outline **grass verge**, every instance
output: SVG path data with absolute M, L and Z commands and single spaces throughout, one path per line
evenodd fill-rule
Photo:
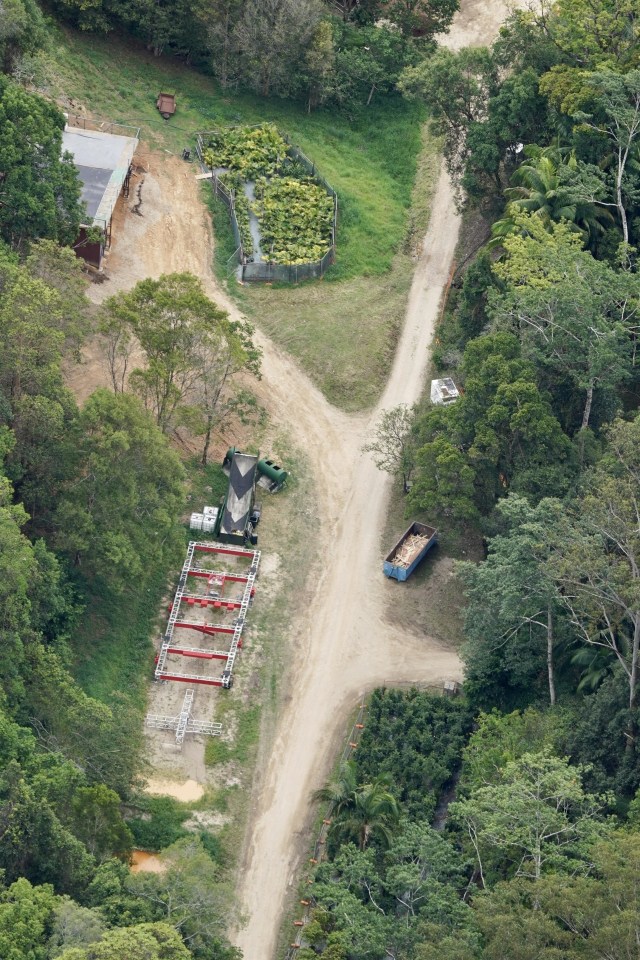
M 252 798 L 251 784 L 269 755 L 282 702 L 287 692 L 287 665 L 292 654 L 285 638 L 294 603 L 303 603 L 305 587 L 314 554 L 313 538 L 306 536 L 305 531 L 320 519 L 310 515 L 312 480 L 305 461 L 283 434 L 270 438 L 270 450 L 291 470 L 291 478 L 285 490 L 273 496 L 261 496 L 263 512 L 260 524 L 260 545 L 262 556 L 255 603 L 251 609 L 242 652 L 236 664 L 234 687 L 216 700 L 215 719 L 223 724 L 223 737 L 212 739 L 206 745 L 205 761 L 216 789 L 216 803 L 223 808 L 226 816 L 219 836 L 225 850 L 242 851 Z

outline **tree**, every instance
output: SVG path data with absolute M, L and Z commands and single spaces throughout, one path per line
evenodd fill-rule
M 318 0 L 246 0 L 244 13 L 235 30 L 236 41 L 241 51 L 242 80 L 263 96 L 290 94 L 295 87 L 296 78 L 323 12 Z
M 574 115 L 581 127 L 589 129 L 608 140 L 613 154 L 614 164 L 613 180 L 615 201 L 622 228 L 624 244 L 629 244 L 628 218 L 624 194 L 628 188 L 628 173 L 631 161 L 637 151 L 637 142 L 640 137 L 640 68 L 622 75 L 612 70 L 602 70 L 591 75 L 589 82 L 595 102 L 595 111 L 591 113 L 579 112 Z
M 384 886 L 394 898 L 398 910 L 414 918 L 426 907 L 432 912 L 438 897 L 446 886 L 459 887 L 464 883 L 466 870 L 464 860 L 447 839 L 423 821 L 402 823 L 400 832 L 385 855 L 387 865 L 384 878 Z M 432 913 L 430 919 L 435 922 L 436 918 Z
M 113 856 L 128 857 L 133 845 L 133 837 L 120 812 L 120 798 L 114 791 L 102 784 L 89 787 L 82 787 L 77 790 L 72 800 L 72 823 L 75 835 L 79 837 L 96 860 L 100 862 Z
M 0 641 L 3 653 L 0 675 L 3 692 L 10 700 L 20 702 L 24 694 L 23 681 L 24 676 L 25 646 L 33 637 L 30 619 L 30 590 L 32 579 L 36 575 L 37 567 L 32 546 L 20 530 L 28 518 L 23 507 L 12 502 L 13 492 L 11 485 L 5 477 L 0 476 Z
M 57 292 L 63 305 L 50 320 L 64 334 L 63 355 L 80 361 L 80 349 L 91 328 L 91 322 L 89 316 L 89 303 L 86 293 L 86 282 L 83 272 L 82 262 L 71 249 L 61 246 L 53 240 L 41 239 L 31 244 L 29 256 L 25 259 L 25 266 L 30 276 L 43 282 L 48 288 Z
M 388 93 L 393 90 L 402 70 L 412 59 L 412 50 L 399 31 L 382 26 L 367 26 L 356 28 L 350 24 L 341 24 L 334 21 L 333 28 L 335 55 L 335 67 L 333 76 L 327 75 L 325 99 L 336 104 L 350 113 L 360 110 L 363 106 L 369 107 L 377 93 Z
M 135 576 L 144 580 L 150 570 L 177 549 L 178 535 L 176 520 L 182 501 L 183 470 L 178 458 L 169 448 L 164 437 L 135 397 L 98 390 L 87 401 L 79 416 L 76 429 L 77 469 L 61 493 L 55 516 L 55 543 L 78 565 L 82 562 L 89 575 L 99 575 L 114 588 L 123 590 L 128 578 Z
M 593 847 L 594 874 L 588 877 L 557 873 L 544 877 L 534 885 L 522 879 L 499 885 L 474 900 L 474 912 L 485 942 L 484 956 L 493 959 L 505 956 L 505 946 L 508 942 L 508 956 L 514 960 L 551 960 L 556 957 L 600 960 L 604 957 L 620 960 L 633 956 L 636 950 L 640 912 L 638 898 L 640 838 L 639 834 L 619 831 Z
M 611 214 L 582 188 L 580 177 L 581 168 L 574 154 L 563 157 L 557 149 L 543 150 L 537 147 L 529 147 L 524 149 L 528 157 L 517 169 L 510 180 L 513 186 L 504 191 L 508 199 L 507 217 L 492 225 L 493 246 L 505 237 L 523 227 L 518 218 L 519 213 L 528 213 L 540 218 L 547 229 L 551 229 L 551 224 L 565 220 L 581 233 L 585 242 L 592 241 L 612 219 Z
M 45 21 L 42 13 L 34 0 L 4 0 L 2 8 L 2 19 L 0 23 L 0 69 L 3 73 L 12 74 L 18 67 L 23 57 L 32 55 L 45 46 L 47 38 Z
M 354 767 L 348 763 L 342 767 L 339 779 L 314 793 L 314 800 L 331 803 L 332 809 L 332 822 L 329 833 L 332 838 L 339 840 L 346 838 L 357 838 L 359 849 L 364 851 L 372 839 L 378 842 L 384 847 L 389 845 L 397 823 L 399 811 L 396 799 L 389 790 L 390 780 L 385 776 L 377 778 L 370 783 L 357 786 Z
M 37 797 L 25 779 L 22 771 L 16 761 L 9 761 L 0 778 L 0 866 L 11 883 L 24 875 L 34 883 L 52 883 L 60 893 L 79 894 L 85 887 L 92 873 L 93 861 L 82 844 L 62 824 L 48 803 Z
M 309 78 L 308 113 L 326 100 L 335 66 L 335 51 L 332 26 L 328 20 L 321 20 L 317 25 L 312 39 L 305 55 L 306 70 Z
M 416 453 L 417 476 L 411 490 L 410 502 L 422 510 L 436 514 L 440 513 L 456 522 L 472 521 L 477 518 L 478 514 L 474 501 L 475 489 L 475 471 L 462 450 L 443 436 L 439 436 L 419 447 Z
M 566 717 L 557 710 L 544 712 L 530 707 L 524 710 L 504 714 L 495 709 L 488 713 L 480 713 L 477 718 L 476 725 L 463 751 L 463 762 L 459 783 L 461 796 L 473 796 L 478 789 L 500 783 L 506 765 L 529 753 L 552 755 L 556 753 L 556 748 L 572 718 Z
M 607 67 L 625 72 L 636 61 L 639 13 L 635 0 L 600 0 L 595 4 L 587 0 L 556 0 L 551 4 L 542 0 L 537 9 L 533 7 L 530 15 L 539 30 L 550 39 L 555 47 L 560 50 L 565 60 L 585 68 Z
M 238 60 L 239 52 L 235 32 L 236 27 L 242 15 L 243 0 L 215 0 L 207 5 L 202 16 L 202 24 L 207 34 L 207 45 L 211 58 L 211 65 L 215 76 L 223 89 L 228 89 L 238 76 Z
M 363 447 L 363 452 L 373 453 L 377 468 L 395 477 L 400 476 L 402 480 L 404 493 L 408 492 L 415 463 L 415 439 L 412 432 L 415 419 L 415 410 L 404 403 L 383 411 L 376 425 L 372 436 Z
M 164 851 L 163 858 L 168 868 L 163 874 L 135 874 L 127 884 L 129 891 L 153 905 L 157 916 L 180 933 L 183 941 L 195 955 L 211 956 L 215 960 L 241 960 L 238 952 L 228 946 L 225 935 L 227 927 L 234 919 L 234 907 L 233 894 L 228 885 L 220 881 L 217 868 L 197 838 L 189 837 L 178 841 Z
M 26 878 L 22 878 L 0 891 L 0 955 L 5 960 L 48 960 L 49 955 L 46 946 L 46 936 L 58 899 L 53 892 L 53 888 L 49 885 L 33 887 Z
M 249 326 L 233 321 L 205 295 L 200 281 L 192 274 L 170 274 L 155 280 L 141 280 L 131 292 L 118 294 L 106 302 L 100 326 L 106 342 L 106 354 L 114 390 L 122 392 L 127 381 L 153 414 L 160 429 L 165 433 L 175 424 L 182 407 L 196 407 L 204 418 L 205 448 L 208 442 L 215 417 L 222 404 L 225 389 L 234 375 L 245 367 L 257 374 L 259 354 L 251 341 Z M 131 356 L 137 342 L 145 357 L 146 365 L 128 371 Z
M 73 900 L 67 897 L 62 897 L 55 908 L 53 916 L 53 929 L 49 938 L 48 945 L 49 956 L 54 960 L 67 949 L 73 947 L 83 947 L 89 944 L 94 944 L 101 939 L 105 930 L 105 924 L 104 920 L 98 911 L 81 906 Z
M 54 104 L 26 91 L 5 77 L 0 76 L 0 237 L 16 249 L 24 250 L 32 240 L 47 237 L 69 245 L 76 239 L 81 218 L 80 183 L 76 168 L 70 155 L 62 157 L 62 133 L 65 122 L 63 114 Z
M 216 328 L 209 329 L 206 335 L 198 339 L 193 348 L 194 381 L 184 398 L 185 404 L 181 412 L 181 419 L 199 436 L 204 436 L 201 464 L 207 465 L 211 438 L 214 429 L 232 410 L 241 415 L 248 413 L 251 405 L 251 396 L 242 391 L 234 394 L 231 389 L 232 380 L 241 370 L 249 371 L 259 378 L 260 353 L 251 340 L 252 328 L 237 321 L 229 321 L 225 314 Z
M 489 50 L 485 48 L 466 48 L 457 53 L 441 48 L 432 57 L 406 69 L 397 86 L 407 98 L 424 102 L 430 114 L 435 134 L 444 137 L 444 154 L 447 168 L 455 184 L 459 184 L 463 175 L 468 156 L 467 135 L 471 125 L 486 118 L 488 103 L 498 90 L 498 72 Z
M 567 760 L 539 753 L 527 753 L 505 766 L 499 783 L 477 789 L 468 799 L 458 801 L 451 805 L 450 814 L 466 831 L 476 855 L 481 883 L 484 888 L 486 881 L 483 858 L 487 853 L 501 856 L 515 869 L 515 875 L 538 881 L 547 872 L 588 872 L 591 866 L 590 845 L 607 830 L 599 818 L 608 799 L 586 794 L 581 783 L 582 768 L 569 768 Z
M 458 0 L 391 0 L 385 6 L 385 15 L 400 28 L 406 38 L 416 34 L 424 41 L 431 41 L 436 34 L 446 32 L 455 14 L 459 8 Z
M 30 276 L 26 269 L 0 262 L 0 283 L 2 290 L 0 305 L 0 388 L 9 401 L 14 404 L 25 394 L 55 396 L 61 385 L 60 369 L 65 338 L 64 329 L 64 305 L 60 294 L 41 280 Z M 2 207 L 0 207 L 0 221 L 2 216 Z
M 549 232 L 535 216 L 529 215 L 517 219 L 520 234 L 513 234 L 503 240 L 508 257 L 493 268 L 506 285 L 506 292 L 494 299 L 493 315 L 496 326 L 508 326 L 519 334 L 527 353 L 541 366 L 568 375 L 585 397 L 581 426 L 582 431 L 589 425 L 595 388 L 602 383 L 612 388 L 621 383 L 629 374 L 633 358 L 634 336 L 637 327 L 640 284 L 634 275 L 624 272 L 616 272 L 581 249 L 581 242 L 566 223 L 552 224 Z
M 561 598 L 579 639 L 590 646 L 607 650 L 616 659 L 627 678 L 630 724 L 627 736 L 630 749 L 635 741 L 634 711 L 637 705 L 640 659 L 640 416 L 630 422 L 616 421 L 609 430 L 607 453 L 588 478 L 586 491 L 573 512 L 556 532 L 548 570 L 559 586 Z
M 533 508 L 525 498 L 512 494 L 497 504 L 497 513 L 506 530 L 489 541 L 488 559 L 479 564 L 467 562 L 457 564 L 456 570 L 464 585 L 468 602 L 465 612 L 465 632 L 471 664 L 482 658 L 483 649 L 500 650 L 501 669 L 513 673 L 525 684 L 534 682 L 544 657 L 546 661 L 549 701 L 552 707 L 556 701 L 554 653 L 557 620 L 561 604 L 556 585 L 545 564 L 550 552 L 551 534 L 563 515 L 564 509 L 560 501 L 545 499 Z
M 192 955 L 182 942 L 178 933 L 167 923 L 149 923 L 131 927 L 126 927 L 107 931 L 98 942 L 84 947 L 71 947 L 60 954 L 58 960 L 191 960 Z

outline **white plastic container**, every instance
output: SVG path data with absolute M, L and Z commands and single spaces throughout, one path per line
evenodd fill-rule
M 190 529 L 193 531 L 201 531 L 203 528 L 204 515 L 200 513 L 192 513 L 190 520 Z

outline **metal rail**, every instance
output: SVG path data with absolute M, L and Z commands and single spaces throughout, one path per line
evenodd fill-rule
M 201 720 L 194 720 L 191 716 L 195 691 L 189 688 L 185 694 L 180 713 L 176 718 L 166 715 L 160 715 L 148 714 L 145 720 L 146 725 L 154 729 L 168 729 L 175 730 L 176 743 L 181 746 L 187 733 L 199 734 L 213 736 L 219 736 L 222 732 L 222 724 Z

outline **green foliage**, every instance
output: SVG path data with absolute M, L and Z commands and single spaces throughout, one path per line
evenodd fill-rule
M 245 251 L 250 254 L 253 250 L 253 241 L 249 228 L 249 216 L 251 209 L 258 216 L 264 256 L 269 262 L 292 264 L 311 262 L 321 259 L 331 244 L 333 220 L 333 201 L 322 187 L 288 156 L 289 147 L 274 124 L 263 124 L 255 127 L 233 128 L 216 131 L 208 136 L 203 159 L 213 169 L 222 168 L 231 172 L 222 174 L 221 181 L 234 192 L 237 220 Z M 243 191 L 243 181 L 255 181 L 255 201 L 250 205 Z
M 28 880 L 22 878 L 0 892 L 0 955 L 6 960 L 48 960 L 48 952 L 46 948 L 46 935 L 51 922 L 56 900 L 51 886 L 33 887 Z
M 486 870 L 501 875 L 525 877 L 537 881 L 547 872 L 588 874 L 591 868 L 590 852 L 595 841 L 606 834 L 607 827 L 603 819 L 604 808 L 612 801 L 610 796 L 596 797 L 585 792 L 582 785 L 582 768 L 569 768 L 568 760 L 542 753 L 526 753 L 504 765 L 497 783 L 479 787 L 466 799 L 456 801 L 450 808 L 451 816 L 463 829 L 475 854 L 483 884 Z
M 517 339 L 512 334 L 500 333 L 471 340 L 466 346 L 462 367 L 464 394 L 454 405 L 430 408 L 417 423 L 417 461 L 416 476 L 409 500 L 420 509 L 437 510 L 453 521 L 474 518 L 478 512 L 489 513 L 499 497 L 509 490 L 517 491 L 536 501 L 545 496 L 562 494 L 570 483 L 574 468 L 572 447 L 554 415 L 547 396 L 538 388 L 535 366 L 524 359 Z
M 72 947 L 59 954 L 59 960 L 190 960 L 191 954 L 182 941 L 179 932 L 167 923 L 151 923 L 107 931 L 98 942 L 85 947 Z
M 490 713 L 480 713 L 476 721 L 476 726 L 463 753 L 463 760 L 460 781 L 460 791 L 463 796 L 470 796 L 483 787 L 501 782 L 503 772 L 507 764 L 519 759 L 526 753 L 543 753 L 550 755 L 557 753 L 556 746 L 562 738 L 562 732 L 569 730 L 571 718 L 558 710 L 542 712 L 531 708 L 504 714 L 495 709 Z
M 427 819 L 433 814 L 438 797 L 455 772 L 463 743 L 469 730 L 471 717 L 466 707 L 462 702 L 433 695 L 416 690 L 400 691 L 382 688 L 374 691 L 369 702 L 365 726 L 355 759 L 355 770 L 358 783 L 365 783 L 375 776 L 387 775 L 403 811 L 412 818 Z
M 154 908 L 154 919 L 165 921 L 180 931 L 194 956 L 214 960 L 240 960 L 238 953 L 226 944 L 225 935 L 227 926 L 234 921 L 233 896 L 228 884 L 221 882 L 219 871 L 197 838 L 189 837 L 177 841 L 163 853 L 163 860 L 167 865 L 166 873 L 137 873 L 125 886 L 135 896 L 151 902 Z
M 257 199 L 254 206 L 260 224 L 264 254 L 270 262 L 292 264 L 311 262 L 321 259 L 327 251 L 331 243 L 333 219 L 333 199 L 318 185 L 289 177 L 256 183 Z
M 589 424 L 594 390 L 602 383 L 614 391 L 630 374 L 633 352 L 632 334 L 635 327 L 635 308 L 627 309 L 627 302 L 637 303 L 640 296 L 640 283 L 635 275 L 614 270 L 607 264 L 598 262 L 586 251 L 580 249 L 581 241 L 566 223 L 550 224 L 549 231 L 535 215 L 516 217 L 517 228 L 525 235 L 513 234 L 503 240 L 508 257 L 493 268 L 506 286 L 506 292 L 496 297 L 492 310 L 495 326 L 517 332 L 523 344 L 524 353 L 532 358 L 541 372 L 558 380 L 569 378 L 577 391 L 586 395 L 580 427 L 584 430 Z
M 0 181 L 2 185 L 2 203 L 0 207 L 0 237 L 16 249 L 25 250 L 31 241 L 45 236 L 70 245 L 75 240 L 81 218 L 80 183 L 76 169 L 69 157 L 61 157 L 62 132 L 65 118 L 55 105 L 35 94 L 29 93 L 0 74 Z
M 457 573 L 464 586 L 468 602 L 465 614 L 465 623 L 467 676 L 471 684 L 475 702 L 486 706 L 487 702 L 504 703 L 505 687 L 521 696 L 532 696 L 544 686 L 544 674 L 551 706 L 556 702 L 555 652 L 561 603 L 555 582 L 544 565 L 549 557 L 553 532 L 564 514 L 560 501 L 545 499 L 533 508 L 523 496 L 511 495 L 498 503 L 496 510 L 497 521 L 504 530 L 489 540 L 487 559 L 479 564 L 457 563 Z M 485 699 L 479 694 L 483 688 Z
M 120 797 L 102 783 L 89 787 L 81 787 L 75 792 L 72 803 L 72 815 L 75 835 L 82 840 L 89 851 L 99 862 L 113 856 L 127 858 L 133 845 L 133 837 L 130 830 L 124 822 L 120 810 Z
M 122 393 L 127 384 L 139 395 L 163 432 L 185 422 L 195 434 L 205 435 L 202 463 L 207 464 L 208 451 L 213 427 L 229 410 L 238 408 L 238 398 L 231 390 L 233 379 L 243 368 L 258 376 L 260 353 L 251 340 L 252 328 L 246 322 L 230 320 L 227 314 L 205 295 L 201 281 L 190 273 L 164 275 L 158 280 L 142 280 L 130 291 L 109 299 L 105 304 L 100 325 L 105 340 L 105 351 L 114 391 Z M 145 353 L 146 365 L 127 373 L 132 352 L 137 343 Z
M 233 127 L 215 131 L 209 135 L 205 144 L 204 160 L 210 168 L 226 168 L 232 172 L 237 173 L 242 180 L 256 180 L 260 177 L 271 177 L 280 173 L 289 148 L 275 124 L 265 123 L 257 126 L 247 127 Z
M 181 539 L 175 519 L 183 499 L 183 469 L 175 453 L 170 450 L 160 431 L 135 398 L 129 395 L 114 395 L 105 390 L 97 390 L 86 403 L 78 418 L 78 466 L 76 475 L 60 496 L 56 513 L 56 544 L 76 565 L 82 562 L 86 572 L 102 578 L 114 588 L 124 590 L 127 578 L 135 577 L 144 582 L 148 571 L 174 554 Z
M 364 851 L 372 841 L 384 848 L 389 847 L 398 819 L 399 812 L 397 802 L 390 790 L 391 782 L 389 776 L 378 776 L 370 783 L 359 786 L 355 767 L 352 762 L 344 765 L 335 781 L 315 793 L 314 800 L 329 803 L 331 808 L 330 816 L 332 821 L 329 833 L 330 839 L 336 843 L 347 842 L 352 839 L 357 840 L 359 849 Z
M 519 879 L 497 887 L 476 899 L 474 909 L 485 943 L 484 958 L 504 957 L 504 943 L 509 943 L 509 957 L 515 960 L 562 957 L 568 960 L 597 960 L 607 954 L 613 957 L 623 957 L 636 948 L 632 946 L 637 928 L 639 912 L 637 897 L 638 858 L 640 835 L 619 832 L 612 835 L 593 849 L 594 871 L 590 877 L 555 874 L 542 879 L 532 886 L 530 882 Z
M 141 815 L 128 820 L 127 825 L 131 831 L 136 847 L 149 851 L 159 851 L 169 846 L 187 834 L 182 825 L 189 813 L 181 804 L 169 797 L 155 797 L 141 794 L 135 801 L 136 809 L 141 810 Z
M 3 4 L 2 23 L 0 34 L 0 71 L 7 74 L 20 74 L 25 61 L 47 45 L 47 38 L 45 18 L 34 0 L 6 0 Z

